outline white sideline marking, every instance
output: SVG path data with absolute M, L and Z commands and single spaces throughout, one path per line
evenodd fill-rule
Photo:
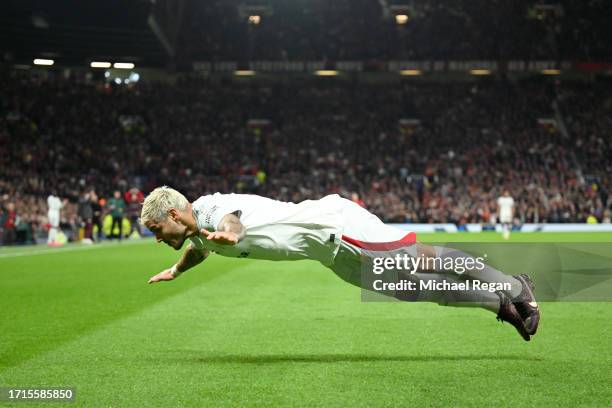
M 98 249 L 103 248 L 107 248 L 113 246 L 122 246 L 155 242 L 151 239 L 144 238 L 139 240 L 126 241 L 121 243 L 113 242 L 106 242 L 99 244 L 73 246 L 69 247 L 51 248 L 21 252 L 5 253 L 0 253 L 0 258 L 9 258 L 16 257 L 40 255 L 60 253 Z

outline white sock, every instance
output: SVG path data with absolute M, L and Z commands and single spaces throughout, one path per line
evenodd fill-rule
M 49 231 L 48 238 L 48 244 L 53 243 L 56 241 L 57 233 L 57 228 L 55 227 L 51 227 Z

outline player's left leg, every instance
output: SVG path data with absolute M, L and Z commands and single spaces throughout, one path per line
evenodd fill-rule
M 462 251 L 451 248 L 418 244 L 416 240 L 416 234 L 411 232 L 407 233 L 384 223 L 376 216 L 356 204 L 346 200 L 343 211 L 344 230 L 342 240 L 367 251 L 391 251 L 413 245 L 411 255 L 415 257 L 432 257 L 457 259 L 462 257 L 462 261 L 474 257 Z M 489 283 L 498 283 L 507 284 L 512 288 L 505 293 L 511 298 L 516 298 L 522 292 L 523 286 L 520 281 L 486 264 L 483 270 L 470 270 L 463 272 L 467 277 Z M 449 271 L 442 269 L 434 269 L 426 272 L 435 272 L 444 273 Z
M 349 243 L 343 242 L 334 261 L 330 267 L 341 279 L 355 286 L 395 298 L 399 300 L 412 302 L 421 301 L 437 303 L 444 306 L 471 307 L 479 307 L 497 313 L 499 309 L 500 301 L 499 295 L 487 291 L 479 290 L 444 291 L 428 289 L 429 284 L 420 282 L 437 282 L 460 283 L 465 282 L 460 277 L 446 274 L 434 273 L 407 273 L 403 271 L 392 271 L 392 278 L 386 277 L 394 283 L 405 282 L 411 282 L 415 284 L 414 289 L 409 290 L 385 291 L 375 291 L 367 274 L 363 274 L 363 268 L 367 263 L 367 257 L 376 256 L 374 252 L 363 253 L 359 248 Z
M 343 209 L 344 228 L 341 246 L 331 268 L 342 279 L 356 286 L 363 287 L 361 274 L 363 262 L 367 257 L 386 256 L 399 251 L 414 257 L 418 256 L 420 252 L 431 251 L 430 247 L 416 243 L 416 234 L 403 231 L 383 223 L 378 217 L 352 202 L 346 200 Z M 442 299 L 441 294 L 434 294 L 426 291 L 420 294 L 422 301 L 432 301 L 440 304 L 469 303 L 463 306 L 478 306 L 489 310 L 498 311 L 500 302 L 498 296 L 480 292 L 485 291 L 470 291 L 460 295 L 456 294 Z M 417 274 L 416 278 L 425 279 L 434 279 L 440 275 L 424 274 Z M 458 277 L 448 274 L 447 278 L 453 279 Z M 447 271 L 421 271 L 445 273 Z M 451 300 L 452 296 L 459 297 Z

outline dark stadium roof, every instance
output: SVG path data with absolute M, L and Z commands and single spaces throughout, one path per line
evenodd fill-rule
M 152 5 L 150 1 L 136 0 L 116 0 L 94 1 L 64 0 L 51 1 L 41 0 L 10 0 L 2 6 L 0 17 L 0 47 L 3 59 L 16 63 L 31 63 L 35 57 L 49 57 L 55 59 L 58 65 L 84 65 L 93 60 L 101 60 L 142 62 L 148 65 L 161 65 L 167 58 L 167 54 L 146 22 Z
M 31 63 L 34 58 L 47 57 L 55 59 L 57 65 L 85 66 L 92 60 L 115 62 L 129 61 L 141 66 L 161 66 L 190 67 L 194 61 L 335 61 L 488 60 L 495 61 L 524 60 L 610 62 L 612 58 L 609 45 L 612 41 L 612 25 L 607 21 L 612 12 L 612 2 L 600 0 L 558 0 L 545 4 L 535 0 L 498 1 L 484 0 L 420 0 L 416 2 L 395 0 L 89 0 L 6 0 L 0 14 L 0 49 L 3 61 L 16 64 Z M 410 14 L 410 23 L 399 25 L 393 16 L 401 12 Z M 261 24 L 248 24 L 250 14 L 262 15 Z

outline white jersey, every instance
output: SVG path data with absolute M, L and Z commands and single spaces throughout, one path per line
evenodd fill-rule
M 48 210 L 48 220 L 50 225 L 55 228 L 59 226 L 60 220 L 60 211 L 63 206 L 63 204 L 60 198 L 52 194 L 47 198 Z
M 63 206 L 61 199 L 59 197 L 52 195 L 50 195 L 47 200 L 48 206 L 48 210 L 49 214 L 53 213 L 54 214 L 59 214 L 59 212 Z
M 202 196 L 193 203 L 193 212 L 199 229 L 216 230 L 222 218 L 227 214 L 234 213 L 239 217 L 246 230 L 245 238 L 236 245 L 220 245 L 199 236 L 189 238 L 196 248 L 205 248 L 224 256 L 274 260 L 289 260 L 310 259 L 317 260 L 326 265 L 332 264 L 340 245 L 343 229 L 342 210 L 348 201 L 336 195 L 330 195 L 318 200 L 307 200 L 296 204 L 278 201 L 256 195 L 216 193 L 212 195 Z
M 512 210 L 514 206 L 514 201 L 512 197 L 508 196 L 503 196 L 498 198 L 497 202 L 499 209 L 499 219 L 501 223 L 508 223 L 512 222 Z

